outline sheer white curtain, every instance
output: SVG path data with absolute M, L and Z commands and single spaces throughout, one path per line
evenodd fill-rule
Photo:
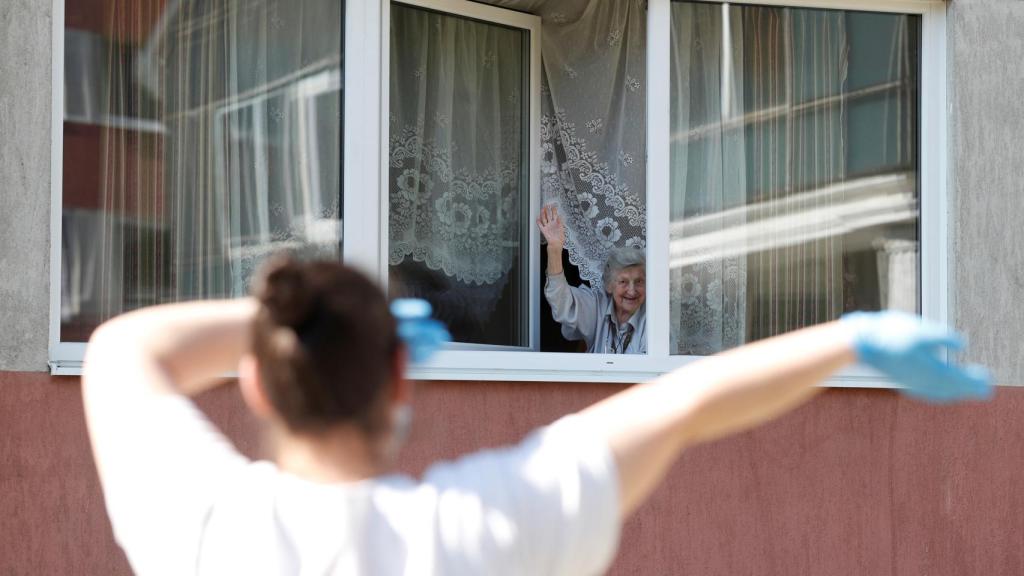
M 645 182 L 646 130 L 646 0 L 484 0 L 490 3 L 539 15 L 543 26 L 542 53 L 543 69 L 541 138 L 542 194 L 546 203 L 557 203 L 567 227 L 566 247 L 572 263 L 579 267 L 581 277 L 593 284 L 600 283 L 603 266 L 610 249 L 617 246 L 646 246 L 646 197 Z
M 168 195 L 176 299 L 244 294 L 254 270 L 266 255 L 281 248 L 337 259 L 340 255 L 340 6 L 339 0 L 303 0 L 297 3 L 280 0 L 219 0 L 211 2 L 181 0 L 174 11 L 165 13 L 163 33 L 151 39 L 147 63 L 160 74 L 150 84 L 159 87 L 159 113 L 168 134 L 164 152 L 164 185 Z
M 671 348 L 676 354 L 707 355 L 754 340 L 835 318 L 844 310 L 844 245 L 845 223 L 832 217 L 833 207 L 844 204 L 848 139 L 846 125 L 848 46 L 843 12 L 680 2 L 672 5 L 671 292 Z M 801 222 L 811 215 L 825 216 L 816 222 Z
M 518 346 L 528 345 L 525 313 L 528 308 L 525 261 L 528 248 L 528 223 L 529 69 L 529 36 L 523 30 L 397 4 L 391 7 L 389 137 L 389 204 L 388 243 L 392 293 L 422 297 L 433 303 L 437 316 L 448 324 L 457 342 Z
M 646 246 L 645 184 L 646 0 L 568 0 L 541 2 L 537 0 L 483 0 L 490 4 L 539 15 L 542 20 L 542 112 L 541 141 L 542 191 L 545 202 L 558 203 L 567 226 L 567 248 L 582 277 L 591 282 L 600 281 L 603 264 L 612 247 L 625 245 Z M 480 281 L 493 278 L 498 269 L 508 263 L 507 255 L 478 247 L 465 253 L 458 263 L 450 256 L 420 254 L 413 257 L 440 267 L 461 280 Z M 485 54 L 500 55 L 508 46 L 483 46 L 482 39 L 461 35 L 466 53 L 477 51 L 481 63 Z M 427 49 L 441 40 L 422 40 L 421 50 L 408 56 L 420 58 L 420 66 L 430 63 L 424 59 L 441 57 L 439 50 Z M 391 86 L 417 90 L 423 99 L 434 81 L 422 77 L 419 88 L 393 75 Z M 392 229 L 391 240 L 404 248 L 390 254 L 392 263 L 415 250 Z M 458 148 L 460 154 L 480 155 L 459 142 L 473 135 L 444 135 L 452 140 L 442 149 Z M 484 92 L 472 100 L 464 100 L 461 104 L 489 99 L 493 84 L 480 84 Z M 482 257 L 490 259 L 483 270 L 466 270 Z M 482 175 L 488 171 L 501 174 L 493 165 L 471 169 Z M 408 112 L 398 123 L 403 130 L 412 124 Z M 487 109 L 481 119 L 501 120 Z M 498 69 L 479 69 L 478 74 L 498 74 Z M 427 130 L 434 119 L 429 117 L 420 129 Z M 416 62 L 399 63 L 417 70 Z M 415 132 L 397 136 L 408 140 Z M 402 222 L 403 233 L 410 227 Z
M 341 30 L 343 0 L 111 0 L 103 3 L 102 30 L 75 31 L 67 36 L 101 58 L 75 59 L 78 45 L 68 45 L 67 83 L 72 84 L 65 112 L 65 187 L 62 334 L 72 339 L 84 339 L 99 321 L 138 306 L 189 299 L 236 296 L 245 292 L 253 269 L 268 252 L 282 247 L 334 258 L 340 256 Z
M 524 84 L 528 45 L 525 33 L 512 29 L 396 4 L 392 6 L 390 88 L 390 172 L 389 255 L 392 266 L 411 259 L 468 285 L 504 283 L 521 255 L 525 173 L 523 147 L 525 143 Z
M 838 11 L 756 7 L 737 11 L 749 40 L 749 67 L 748 109 L 752 116 L 748 125 L 750 175 L 749 198 L 759 221 L 776 223 L 805 214 L 822 214 L 812 238 L 801 238 L 777 224 L 754 248 L 748 259 L 748 293 L 751 297 L 748 321 L 750 339 L 763 338 L 837 318 L 843 311 L 848 294 L 844 268 L 847 226 L 841 220 L 827 216 L 846 203 L 849 188 L 846 169 L 850 143 L 847 130 L 849 45 L 846 33 L 846 13 Z
M 746 203 L 746 150 L 742 117 L 744 113 L 744 40 L 742 23 L 731 20 L 727 8 L 709 4 L 680 4 L 672 9 L 670 195 L 671 216 L 670 249 L 671 350 L 679 354 L 705 355 L 742 344 L 746 336 L 746 256 L 726 253 L 718 243 L 699 242 L 701 238 L 721 236 L 727 225 L 742 229 L 744 221 L 742 213 L 728 220 L 714 217 Z
M 429 298 L 460 342 L 509 343 L 516 338 L 501 326 L 525 325 L 527 238 L 532 223 L 525 219 L 528 198 L 524 168 L 528 143 L 525 138 L 525 34 L 517 38 L 510 29 L 395 4 L 391 11 L 389 238 L 392 285 L 401 285 L 399 292 Z M 491 4 L 539 15 L 542 21 L 541 152 L 541 192 L 545 203 L 558 203 L 567 225 L 567 252 L 585 280 L 599 283 L 606 256 L 614 246 L 646 244 L 645 188 L 645 0 L 607 2 L 603 0 L 484 0 Z

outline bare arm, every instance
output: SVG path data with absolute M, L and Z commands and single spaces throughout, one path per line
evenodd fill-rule
M 144 370 L 146 374 L 158 376 L 153 381 L 142 379 L 138 383 L 160 387 L 171 383 L 175 392 L 192 395 L 202 391 L 218 376 L 237 368 L 238 361 L 249 345 L 249 329 L 257 307 L 257 302 L 249 297 L 235 300 L 209 301 L 158 306 L 120 316 L 102 325 L 90 339 L 83 374 L 83 381 L 87 386 L 112 382 L 120 377 L 144 375 L 126 373 L 131 370 Z
M 125 437 L 126 430 L 137 424 L 134 407 L 157 397 L 180 394 L 193 395 L 219 383 L 218 377 L 236 369 L 241 355 L 248 349 L 249 327 L 257 306 L 255 299 L 247 299 L 164 305 L 122 315 L 102 325 L 92 336 L 85 357 L 82 382 L 87 422 L 98 468 L 103 479 L 106 467 L 124 461 L 120 455 L 132 450 L 131 436 Z
M 617 465 L 620 483 L 620 513 L 623 518 L 636 508 L 663 478 L 667 469 L 681 450 L 690 445 L 712 440 L 753 427 L 792 409 L 816 393 L 814 386 L 843 366 L 858 360 L 889 378 L 906 396 L 934 403 L 946 403 L 970 399 L 985 400 L 992 396 L 992 376 L 984 366 L 951 364 L 942 359 L 943 350 L 964 348 L 964 340 L 949 328 L 897 311 L 851 313 L 836 321 L 765 340 L 690 365 L 647 384 L 641 385 L 601 402 L 581 413 L 590 429 L 604 435 Z
M 833 322 L 766 340 L 696 362 L 648 383 L 636 386 L 584 410 L 580 416 L 591 420 L 590 428 L 606 435 L 619 472 L 621 518 L 625 518 L 644 501 L 664 477 L 669 467 L 685 447 L 715 439 L 759 425 L 803 403 L 819 390 L 815 385 L 837 370 L 856 360 L 851 331 L 840 322 Z
M 91 337 L 85 356 L 82 388 L 88 431 L 115 538 L 127 554 L 134 570 L 139 573 L 184 573 L 195 569 L 199 535 L 218 494 L 222 493 L 246 471 L 249 462 L 187 397 L 224 382 L 221 376 L 237 368 L 240 357 L 248 349 L 250 324 L 258 305 L 254 299 L 237 300 L 164 305 L 122 315 L 102 325 Z

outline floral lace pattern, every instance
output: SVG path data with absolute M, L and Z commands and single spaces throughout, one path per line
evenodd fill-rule
M 580 268 L 581 276 L 592 284 L 600 281 L 607 254 L 614 246 L 646 246 L 644 121 L 646 53 L 645 38 L 646 0 L 631 0 L 609 3 L 599 0 L 564 0 L 547 4 L 520 0 L 483 0 L 490 3 L 537 14 L 542 18 L 541 147 L 541 191 L 544 203 L 558 203 L 567 227 L 566 245 L 571 261 Z M 393 265 L 409 257 L 470 284 L 492 283 L 507 274 L 522 251 L 518 238 L 531 222 L 523 222 L 520 210 L 526 200 L 520 187 L 519 158 L 503 157 L 490 168 L 473 167 L 468 171 L 459 170 L 461 158 L 455 145 L 440 141 L 444 132 L 455 127 L 454 117 L 444 119 L 428 116 L 431 125 L 420 129 L 409 113 L 397 127 L 392 121 L 389 194 L 391 198 L 390 259 Z M 495 71 L 501 61 L 501 46 L 479 49 L 480 71 Z M 422 77 L 420 58 L 406 68 Z M 423 90 L 420 77 L 406 91 Z M 519 95 L 500 96 L 514 106 Z M 462 135 L 463 150 L 471 153 Z M 501 150 L 519 150 L 502 144 Z M 486 142 L 490 135 L 479 133 Z
M 645 176 L 645 140 L 646 0 L 563 0 L 533 5 L 515 0 L 501 0 L 505 7 L 529 9 L 536 5 L 544 27 L 543 68 L 541 87 L 541 183 L 543 202 L 557 204 L 566 226 L 566 245 L 571 263 L 579 267 L 581 277 L 592 285 L 600 285 L 605 260 L 612 248 L 624 246 L 646 247 Z
M 543 115 L 541 123 L 541 168 L 543 197 L 548 201 L 558 201 L 567 231 L 566 245 L 572 262 L 580 268 L 581 277 L 593 285 L 600 282 L 604 264 L 610 250 L 616 246 L 646 247 L 646 211 L 643 198 L 632 192 L 629 186 L 614 175 L 609 165 L 577 135 L 576 127 L 568 118 L 565 110 L 558 110 L 552 115 Z M 616 159 L 627 165 L 632 163 L 632 156 L 624 152 L 616 154 Z
M 456 145 L 442 145 L 432 140 L 426 140 L 417 128 L 408 126 L 392 134 L 390 141 L 390 187 L 389 262 L 395 266 L 410 257 L 432 269 L 439 269 L 463 282 L 478 285 L 496 283 L 508 273 L 520 251 L 520 181 L 518 157 L 505 157 L 499 168 L 473 171 L 453 167 L 453 157 L 459 153 Z
M 746 279 L 746 262 L 745 257 L 721 258 L 710 255 L 695 265 L 672 269 L 670 273 L 670 315 L 671 321 L 670 349 L 673 353 L 685 355 L 709 355 L 744 344 L 745 335 Z

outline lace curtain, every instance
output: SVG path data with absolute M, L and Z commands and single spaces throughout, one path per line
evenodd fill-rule
M 602 270 L 609 251 L 616 246 L 646 247 L 645 172 L 646 156 L 646 0 L 569 0 L 544 3 L 539 12 L 543 23 L 543 64 L 541 150 L 542 192 L 544 201 L 558 203 L 567 228 L 566 246 L 571 262 L 579 267 L 580 276 L 592 285 L 601 285 Z
M 507 28 L 395 4 L 391 12 L 390 90 L 389 253 L 392 281 L 399 293 L 428 298 L 459 342 L 521 345 L 526 333 L 525 239 L 534 223 L 527 221 L 525 103 L 526 36 Z M 501 0 L 488 3 L 540 15 L 543 28 L 541 106 L 541 192 L 545 203 L 557 203 L 566 222 L 568 255 L 586 280 L 599 283 L 608 251 L 616 245 L 646 246 L 646 219 L 644 205 L 645 125 L 645 2 Z
M 646 246 L 645 182 L 646 102 L 646 1 L 565 0 L 542 2 L 538 0 L 484 0 L 490 4 L 539 15 L 542 19 L 541 184 L 544 203 L 558 203 L 567 227 L 567 248 L 572 262 L 580 268 L 581 277 L 592 283 L 600 281 L 604 261 L 612 247 L 625 245 Z M 450 263 L 445 270 L 461 280 L 478 283 L 494 282 L 502 268 L 507 272 L 512 258 L 479 245 L 474 248 L 478 256 L 467 256 L 462 260 L 488 260 L 483 270 L 462 270 L 463 264 Z M 448 252 L 448 240 L 439 235 L 418 236 L 421 252 Z M 423 152 L 429 156 L 450 154 L 454 157 L 472 152 L 454 136 L 445 147 Z M 495 179 L 499 187 L 511 184 L 495 164 L 473 174 L 472 178 Z M 400 253 L 414 250 L 402 236 L 404 229 L 392 233 L 391 240 L 404 248 L 391 254 L 393 264 Z M 407 121 L 399 121 L 398 137 L 408 142 Z M 482 61 L 489 51 L 498 56 L 500 47 L 479 47 Z M 434 267 L 454 258 L 433 258 Z M 435 118 L 423 118 L 419 124 L 430 127 Z M 432 262 L 426 253 L 419 259 Z M 504 92 L 493 97 L 509 98 Z M 480 212 L 471 207 L 462 212 Z
M 456 342 L 516 346 L 527 346 L 524 251 L 528 219 L 528 81 L 529 44 L 527 34 L 520 30 L 394 3 L 391 10 L 390 61 L 388 224 L 390 288 L 393 294 L 425 298 L 433 304 L 437 316 L 448 325 Z
M 389 240 L 389 262 L 395 266 L 410 258 L 470 286 L 504 282 L 520 255 L 525 195 L 521 187 L 527 180 L 523 156 L 525 118 L 523 94 L 528 45 L 524 34 L 511 29 L 395 4 L 391 10 Z

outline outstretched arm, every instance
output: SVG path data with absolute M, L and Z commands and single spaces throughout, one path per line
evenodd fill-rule
M 754 427 L 798 406 L 818 392 L 816 385 L 844 366 L 860 360 L 882 371 L 904 387 L 907 394 L 935 401 L 949 401 L 966 397 L 986 397 L 991 393 L 988 374 L 979 368 L 963 369 L 943 363 L 936 355 L 945 347 L 958 347 L 959 341 L 949 331 L 896 312 L 859 315 L 754 343 L 689 365 L 646 384 L 640 385 L 607 399 L 581 412 L 591 430 L 606 437 L 618 468 L 620 488 L 620 514 L 623 519 L 648 497 L 684 448 Z

